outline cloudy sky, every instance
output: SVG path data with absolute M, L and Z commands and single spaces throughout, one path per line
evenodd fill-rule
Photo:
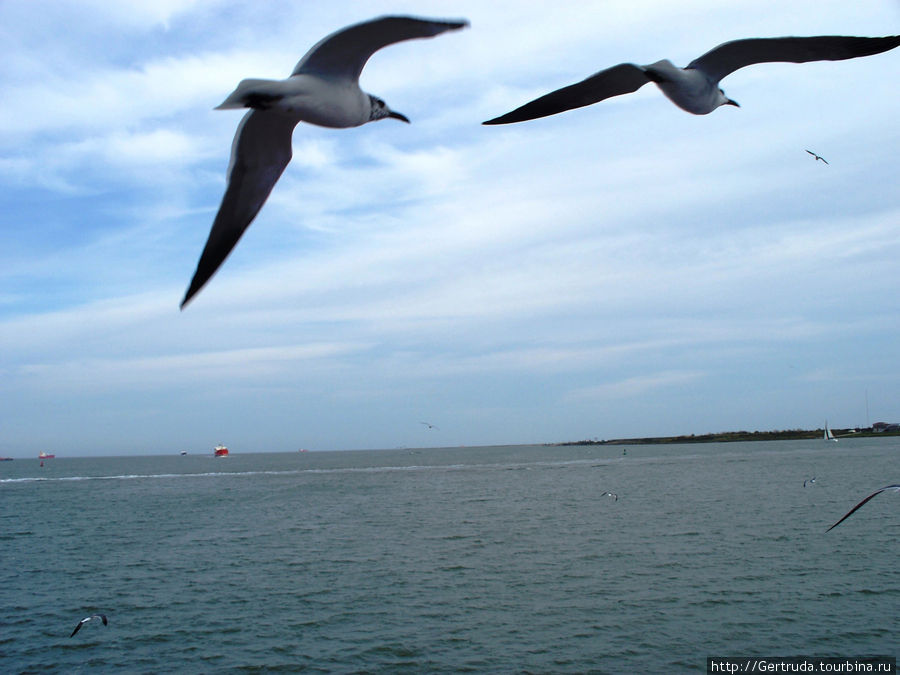
M 550 118 L 498 128 L 479 123 L 618 62 L 670 59 L 680 66 L 725 40 L 753 36 L 840 34 L 883 36 L 900 31 L 900 3 L 895 0 L 682 0 L 384 2 L 188 0 L 3 0 L 0 124 L 0 456 L 206 452 L 219 441 L 238 452 L 526 443 L 723 431 L 861 425 L 869 422 L 900 420 L 900 96 L 900 50 L 845 62 L 758 65 L 730 75 L 722 87 L 742 105 L 695 117 L 674 107 L 655 87 Z M 390 119 L 343 131 L 300 124 L 293 135 L 294 158 L 263 210 L 219 272 L 183 312 L 178 309 L 222 196 L 231 141 L 242 112 L 213 110 L 244 77 L 285 78 L 309 46 L 340 27 L 391 12 L 471 21 L 471 29 L 387 47 L 369 60 L 360 84 L 412 120 L 411 126 Z

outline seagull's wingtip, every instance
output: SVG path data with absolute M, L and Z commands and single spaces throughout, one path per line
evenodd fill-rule
M 185 295 L 179 305 L 179 311 L 183 311 L 193 298 L 196 293 L 189 290 Z

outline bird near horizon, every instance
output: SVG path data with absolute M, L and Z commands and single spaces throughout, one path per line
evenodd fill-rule
M 190 285 L 180 305 L 182 309 L 216 272 L 259 212 L 292 157 L 292 136 L 294 128 L 301 121 L 328 128 L 350 128 L 388 117 L 409 123 L 407 116 L 390 109 L 383 100 L 365 92 L 359 87 L 359 76 L 369 58 L 382 47 L 406 40 L 433 37 L 447 31 L 461 29 L 469 24 L 464 20 L 433 20 L 402 16 L 385 16 L 338 30 L 317 43 L 300 60 L 289 77 L 283 80 L 244 79 L 217 109 L 250 108 L 239 124 L 233 142 L 227 177 L 227 187 Z
M 865 504 L 879 494 L 886 491 L 893 491 L 900 492 L 900 484 L 892 484 L 879 489 L 866 497 L 855 506 L 839 520 L 826 530 L 827 532 L 834 528 L 845 520 Z
M 822 160 L 820 161 L 824 162 L 827 166 L 829 163 L 824 158 L 813 152 L 807 149 L 806 152 L 813 156 L 816 161 Z
M 440 430 L 436 426 L 430 423 L 422 421 L 423 422 L 419 422 L 424 425 L 429 429 Z
M 70 636 L 70 638 L 74 636 L 80 630 L 83 625 L 92 620 L 98 619 L 101 620 L 104 626 L 108 625 L 108 620 L 106 615 L 100 614 L 96 614 L 87 617 L 83 619 L 78 623 L 73 631 Z
M 874 37 L 830 36 L 809 37 L 749 38 L 725 42 L 695 59 L 685 68 L 679 68 L 666 59 L 644 66 L 628 63 L 622 63 L 598 72 L 584 80 L 542 96 L 506 114 L 484 122 L 485 125 L 509 124 L 548 116 L 593 104 L 612 97 L 635 92 L 649 82 L 655 83 L 666 97 L 683 110 L 698 115 L 708 114 L 723 105 L 740 106 L 737 102 L 727 97 L 718 83 L 734 71 L 749 65 L 768 62 L 787 62 L 800 63 L 825 60 L 842 60 L 872 55 L 890 50 L 900 45 L 900 36 Z

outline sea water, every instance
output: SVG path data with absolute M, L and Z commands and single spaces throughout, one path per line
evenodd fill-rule
M 0 464 L 0 671 L 5 672 L 335 672 L 339 673 L 544 672 L 652 673 L 705 672 L 707 656 L 792 655 L 853 657 L 897 654 L 900 598 L 900 497 L 886 491 L 828 534 L 825 530 L 872 490 L 900 480 L 900 438 L 657 446 L 536 446 L 271 454 L 90 458 L 17 460 Z M 95 612 L 108 615 L 109 626 L 93 620 L 70 638 L 77 621 Z

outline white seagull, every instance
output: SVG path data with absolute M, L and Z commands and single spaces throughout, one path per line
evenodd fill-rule
M 618 497 L 617 498 L 617 494 L 607 491 L 601 494 L 601 496 L 609 496 L 614 498 L 614 501 L 617 501 Z
M 804 480 L 803 486 L 804 488 L 809 484 L 814 484 L 816 481 L 816 477 L 812 477 L 812 478 Z
M 180 305 L 182 309 L 215 273 L 260 210 L 292 156 L 292 131 L 299 121 L 330 128 L 348 128 L 385 118 L 393 118 L 409 123 L 407 117 L 390 109 L 383 100 L 360 90 L 359 76 L 368 59 L 378 50 L 391 44 L 412 39 L 433 37 L 446 31 L 459 29 L 469 25 L 465 20 L 441 21 L 402 16 L 387 16 L 347 27 L 322 39 L 303 56 L 286 80 L 244 79 L 217 109 L 252 108 L 239 123 L 235 136 L 227 175 L 228 185 L 190 285 Z
M 685 68 L 679 68 L 666 59 L 645 66 L 623 63 L 601 71 L 580 82 L 554 91 L 499 117 L 486 121 L 486 125 L 506 124 L 538 118 L 593 104 L 608 98 L 634 92 L 649 82 L 654 82 L 673 103 L 687 112 L 700 115 L 710 113 L 721 105 L 739 106 L 737 102 L 727 97 L 718 83 L 730 73 L 749 65 L 766 62 L 791 62 L 798 63 L 823 60 L 841 60 L 876 54 L 900 46 L 900 36 L 875 37 L 819 36 L 812 37 L 749 38 L 723 43 L 693 61 Z
M 84 624 L 94 619 L 100 619 L 104 626 L 108 625 L 108 621 L 106 615 L 100 614 L 96 614 L 91 616 L 90 616 L 83 619 L 78 623 L 73 631 L 70 636 L 70 638 L 74 636 L 81 628 Z
M 811 151 L 807 149 L 806 152 L 812 156 L 813 156 L 816 161 L 820 160 L 826 164 L 826 165 L 830 164 L 824 158 Z
M 883 487 L 877 490 L 865 498 L 861 501 L 839 520 L 826 530 L 826 532 L 831 530 L 842 522 L 870 500 L 879 494 L 886 491 L 895 491 L 900 492 L 900 484 L 894 484 Z

